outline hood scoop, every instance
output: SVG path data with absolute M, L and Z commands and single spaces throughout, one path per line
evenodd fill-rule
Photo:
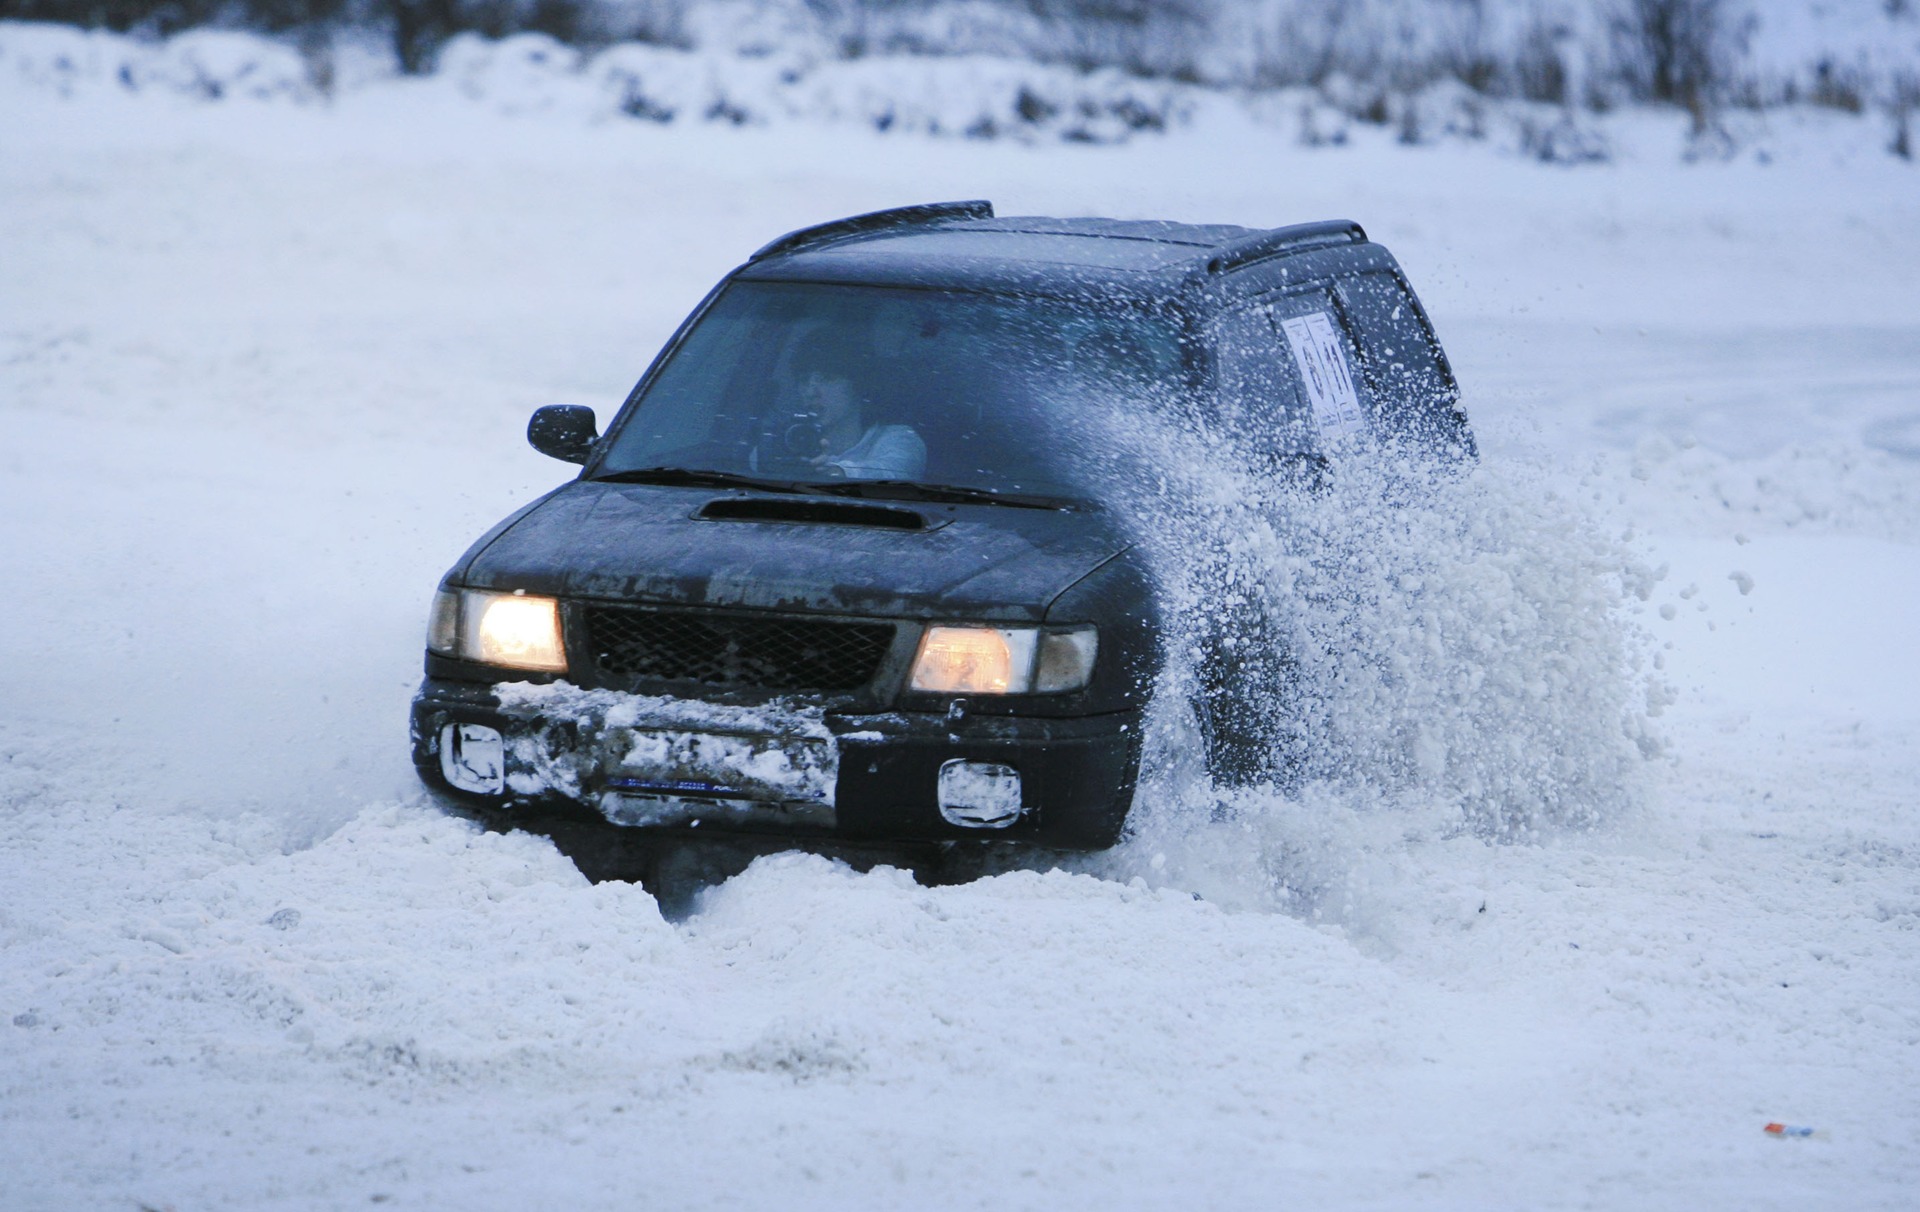
M 709 501 L 692 516 L 698 520 L 853 526 L 901 531 L 927 531 L 944 524 L 946 519 L 931 522 L 918 511 L 857 503 L 802 498 L 724 497 Z

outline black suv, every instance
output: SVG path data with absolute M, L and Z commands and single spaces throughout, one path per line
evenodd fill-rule
M 1114 502 L 1116 466 L 1099 434 L 1131 410 L 1217 435 L 1218 448 L 1305 462 L 1384 437 L 1471 452 L 1453 374 L 1395 259 L 1349 221 L 1260 230 L 1159 222 L 996 217 L 987 202 L 911 206 L 798 230 L 764 247 L 714 288 L 655 360 L 603 436 L 586 407 L 542 407 L 527 428 L 531 444 L 583 472 L 490 530 L 447 572 L 432 609 L 424 680 L 412 708 L 413 757 L 426 783 L 506 820 L 560 806 L 640 832 L 919 843 L 993 837 L 1077 850 L 1109 847 L 1125 830 L 1140 761 L 1142 717 L 1162 662 L 1162 621 L 1147 560 Z

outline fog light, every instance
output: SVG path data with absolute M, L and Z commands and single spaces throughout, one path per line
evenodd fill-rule
M 504 741 L 499 731 L 491 727 L 471 724 L 448 724 L 441 729 L 439 749 L 441 771 L 447 782 L 457 789 L 478 794 L 500 794 L 504 787 Z
M 1021 778 L 1015 769 L 1006 765 L 954 759 L 942 764 L 938 777 L 938 803 L 942 818 L 954 825 L 975 828 L 1004 828 L 1019 818 L 1023 812 Z

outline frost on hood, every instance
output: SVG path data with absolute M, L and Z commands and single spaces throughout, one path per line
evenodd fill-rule
M 535 795 L 550 790 L 597 803 L 607 817 L 621 824 L 664 823 L 662 801 L 701 803 L 709 815 L 725 813 L 728 800 L 773 804 L 816 806 L 822 819 L 830 819 L 838 765 L 837 746 L 819 708 L 781 701 L 750 707 L 554 684 L 502 683 L 493 688 L 504 710 L 540 717 L 540 729 L 509 738 L 509 787 L 518 794 Z

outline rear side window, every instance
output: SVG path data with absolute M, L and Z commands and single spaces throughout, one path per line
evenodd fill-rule
M 1460 428 L 1454 404 L 1459 394 L 1442 356 L 1410 294 L 1391 273 L 1373 271 L 1337 280 L 1333 290 L 1359 343 L 1361 367 L 1373 411 L 1385 431 L 1427 437 L 1448 437 Z
M 1273 301 L 1268 311 L 1287 359 L 1292 363 L 1303 402 L 1322 445 L 1370 432 L 1371 426 L 1357 367 L 1354 346 L 1325 290 L 1309 290 L 1283 296 Z
M 1372 271 L 1339 278 L 1329 285 L 1265 297 L 1219 317 L 1210 326 L 1221 423 L 1245 447 L 1279 456 L 1329 453 L 1334 446 L 1375 433 L 1407 437 L 1451 448 L 1471 449 L 1472 440 L 1455 405 L 1459 393 L 1447 364 L 1412 296 L 1392 272 Z
M 1214 351 L 1220 423 L 1230 438 L 1246 448 L 1280 454 L 1310 452 L 1316 447 L 1310 416 L 1302 409 L 1297 369 L 1281 350 L 1267 306 L 1240 308 L 1217 319 L 1209 328 L 1209 342 Z
M 1364 434 L 1372 429 L 1366 391 L 1359 377 L 1357 352 L 1329 293 L 1317 289 L 1264 299 L 1220 317 L 1209 329 L 1215 360 L 1221 420 L 1228 432 L 1250 448 L 1278 455 L 1318 454 L 1347 436 Z

